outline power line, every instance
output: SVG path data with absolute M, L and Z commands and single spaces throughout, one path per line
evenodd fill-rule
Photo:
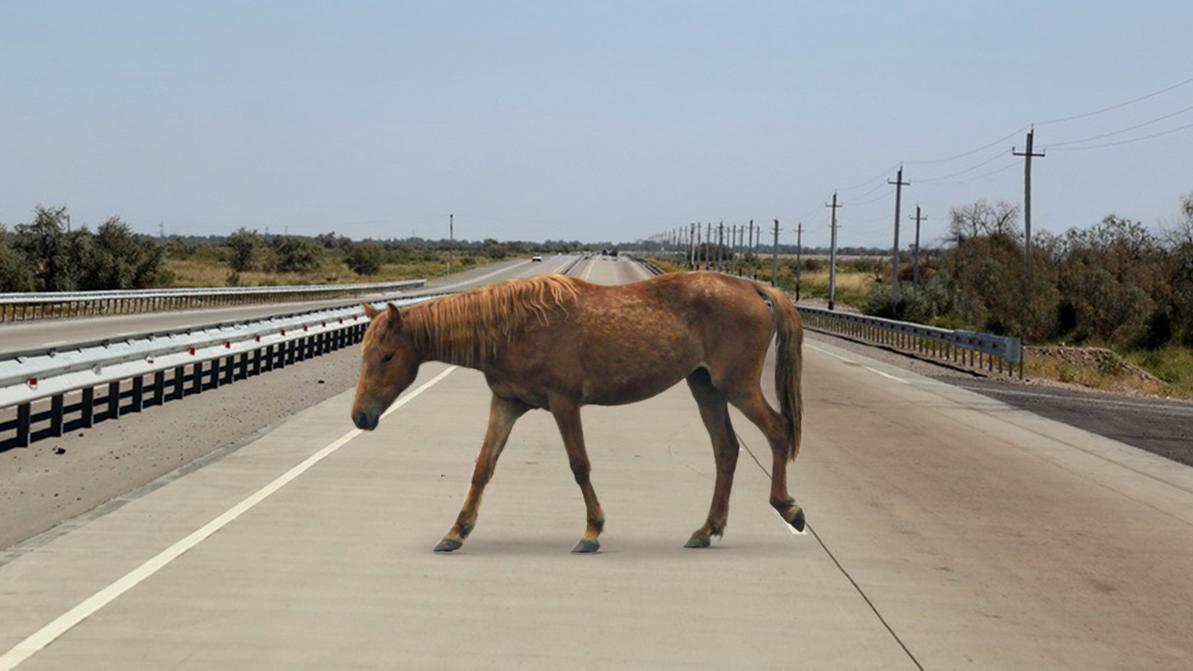
M 1119 103 L 1110 106 L 1079 114 L 1042 121 L 1036 122 L 1035 125 L 1041 125 L 1065 122 L 1086 118 L 1125 107 L 1170 91 L 1193 82 L 1193 77 L 1191 77 L 1159 90 Z
M 1018 128 L 1006 135 L 972 150 L 951 156 L 936 159 L 907 161 L 908 164 L 931 164 L 948 162 L 976 154 L 982 151 L 1001 144 L 1014 137 L 1025 130 L 1030 126 L 1025 125 Z
M 1193 123 L 1192 123 L 1143 136 L 1107 143 L 1082 146 L 1058 147 L 1054 151 L 1079 151 L 1103 148 L 1134 143 L 1167 135 L 1191 128 L 1193 128 Z
M 940 181 L 927 183 L 932 186 L 936 186 L 968 184 L 1006 171 L 1021 164 L 1016 161 L 993 170 L 961 180 L 951 181 Z
M 1193 104 L 1182 109 L 1150 120 L 1117 130 L 1101 134 L 1078 139 L 1059 142 L 1048 145 L 1048 149 L 1076 144 L 1081 144 L 1087 142 L 1117 135 L 1139 129 L 1188 112 L 1193 110 Z
M 919 183 L 930 183 L 945 180 L 974 171 L 991 163 L 1001 158 L 1005 157 L 1005 149 L 983 161 L 968 168 L 945 175 L 919 180 Z
M 897 162 L 886 168 L 879 174 L 871 178 L 859 183 L 837 189 L 838 192 L 852 190 L 866 186 L 876 181 L 883 180 L 885 179 L 891 170 L 898 166 Z

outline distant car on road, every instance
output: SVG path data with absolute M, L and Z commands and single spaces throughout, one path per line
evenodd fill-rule
M 535 255 L 531 257 L 531 261 L 534 262 L 542 262 L 543 260 L 542 256 L 538 255 Z

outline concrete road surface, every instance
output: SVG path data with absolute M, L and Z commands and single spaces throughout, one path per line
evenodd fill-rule
M 72 343 L 129 336 L 142 333 L 185 328 L 193 326 L 297 312 L 350 303 L 355 299 L 350 296 L 329 299 L 257 304 L 178 311 L 155 312 L 61 320 L 46 320 L 0 325 L 0 352 L 20 351 L 29 349 L 67 345 Z M 546 257 L 542 263 L 533 263 L 527 258 L 483 266 L 429 281 L 425 287 L 399 293 L 414 295 L 425 292 L 460 289 L 508 279 L 557 270 L 576 257 Z
M 530 413 L 519 422 L 486 495 L 476 532 L 454 556 L 429 552 L 459 509 L 486 420 L 488 392 L 479 373 L 431 363 L 375 433 L 354 432 L 347 418 L 350 391 L 318 404 L 248 446 L 19 555 L 0 568 L 0 668 L 57 669 L 98 668 L 917 668 L 1188 668 L 1193 652 L 1193 471 L 1185 466 L 811 338 L 805 346 L 806 430 L 802 455 L 792 468 L 794 493 L 808 511 L 812 534 L 795 536 L 769 507 L 762 435 L 737 414 L 733 419 L 744 444 L 725 538 L 706 551 L 680 548 L 707 514 L 714 462 L 694 404 L 683 384 L 639 405 L 584 409 L 594 482 L 608 518 L 599 555 L 567 554 L 583 527 L 583 506 L 553 423 L 547 413 Z M 598 260 L 578 272 L 610 284 L 640 275 L 631 262 Z

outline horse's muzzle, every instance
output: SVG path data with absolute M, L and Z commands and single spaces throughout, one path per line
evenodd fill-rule
M 362 430 L 371 431 L 375 429 L 379 422 L 379 415 L 367 413 L 364 411 L 357 411 L 353 416 L 353 420 L 356 427 Z

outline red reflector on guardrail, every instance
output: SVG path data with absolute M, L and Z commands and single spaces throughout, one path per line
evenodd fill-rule
M 256 342 L 260 342 L 261 341 L 261 337 L 262 336 L 258 335 L 254 337 Z
M 309 330 L 309 327 L 306 325 L 303 326 L 303 331 L 306 332 Z
M 30 377 L 27 382 L 28 386 L 32 387 L 36 387 L 38 383 L 38 378 L 36 377 Z
M 224 344 L 225 348 L 230 349 L 231 347 L 231 343 L 230 341 L 226 341 Z
M 283 327 L 283 329 L 280 329 L 280 334 L 281 336 L 285 336 L 286 335 L 286 331 Z
M 192 346 L 188 348 L 188 350 L 189 354 L 194 355 L 196 354 L 196 348 Z

